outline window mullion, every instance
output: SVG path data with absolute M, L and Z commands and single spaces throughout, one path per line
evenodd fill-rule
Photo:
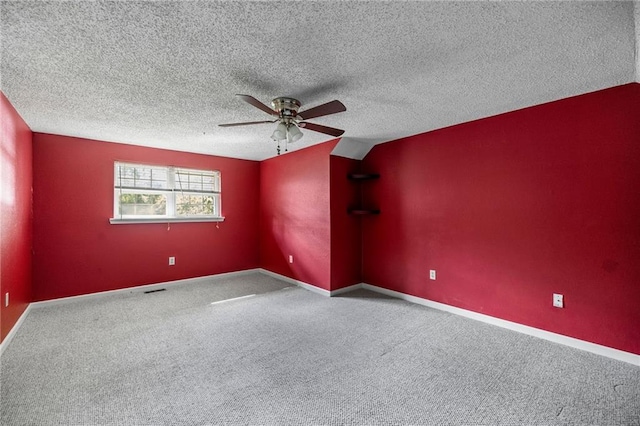
M 167 184 L 169 190 L 167 194 L 167 215 L 174 217 L 177 216 L 175 194 L 175 175 L 176 169 L 173 167 L 168 167 L 167 178 Z

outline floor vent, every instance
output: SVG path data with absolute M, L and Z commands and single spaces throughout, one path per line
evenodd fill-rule
M 148 294 L 157 292 L 161 292 L 167 290 L 164 288 L 160 288 L 162 289 L 157 289 L 144 291 L 145 294 Z

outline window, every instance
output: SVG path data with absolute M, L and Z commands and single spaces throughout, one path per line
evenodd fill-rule
M 186 169 L 175 167 L 134 164 L 116 162 L 114 169 L 114 215 L 110 223 L 168 222 L 177 221 L 221 221 L 221 204 L 220 171 Z

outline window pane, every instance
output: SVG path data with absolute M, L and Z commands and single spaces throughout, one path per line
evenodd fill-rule
M 163 194 L 151 194 L 129 193 L 123 193 L 119 195 L 120 207 L 120 215 L 142 215 L 146 216 L 153 215 L 166 215 L 166 196 Z
M 167 168 L 154 166 L 137 165 L 121 163 L 117 163 L 115 175 L 115 187 L 151 189 L 168 189 L 167 172 Z
M 217 182 L 218 182 L 219 172 L 209 171 L 200 171 L 194 170 L 178 169 L 176 172 L 176 189 L 179 190 L 188 191 L 213 192 L 218 191 L 218 187 Z
M 216 211 L 216 197 L 212 195 L 186 195 L 176 194 L 176 208 L 178 216 L 193 215 L 214 215 Z

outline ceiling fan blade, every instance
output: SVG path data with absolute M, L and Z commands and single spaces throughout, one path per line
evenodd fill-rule
M 232 127 L 237 126 L 250 125 L 268 123 L 273 123 L 277 121 L 278 120 L 269 120 L 265 121 L 245 122 L 235 123 L 219 124 L 219 127 Z
M 316 124 L 312 123 L 303 122 L 299 123 L 299 127 L 326 134 L 336 137 L 340 136 L 346 131 L 339 129 L 330 127 Z
M 298 116 L 305 120 L 318 117 L 336 113 L 346 111 L 346 107 L 338 100 L 334 100 L 329 102 L 315 107 L 302 112 L 298 112 Z
M 271 115 L 278 115 L 278 113 L 274 110 L 270 108 L 255 98 L 249 95 L 237 94 L 236 96 L 240 97 L 241 99 L 259 109 Z

